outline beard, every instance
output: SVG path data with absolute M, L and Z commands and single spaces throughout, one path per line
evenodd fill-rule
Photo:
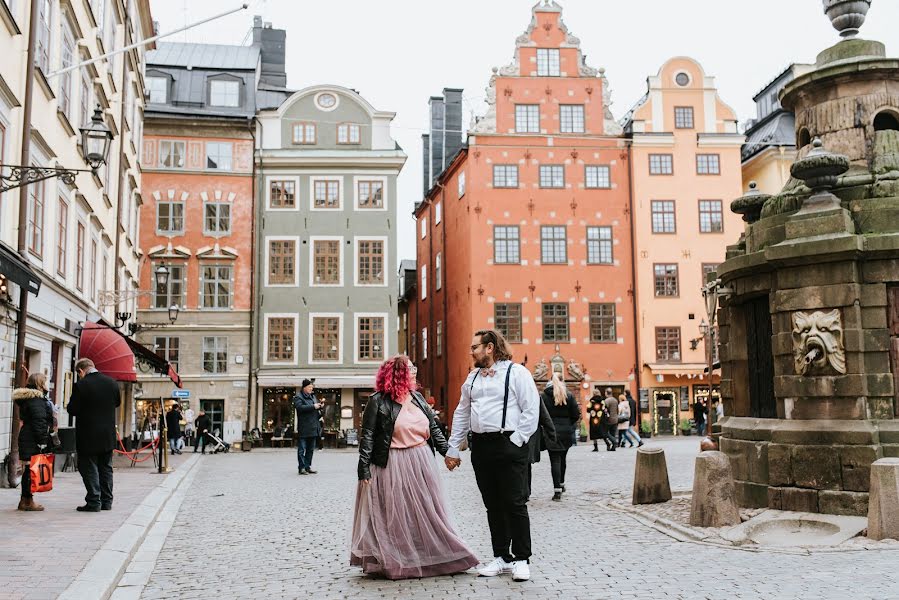
M 486 368 L 490 366 L 490 362 L 487 356 L 482 357 L 474 360 L 475 366 L 479 368 Z

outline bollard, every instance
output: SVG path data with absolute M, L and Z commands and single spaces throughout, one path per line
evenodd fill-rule
M 870 486 L 868 508 L 868 537 L 875 540 L 892 539 L 899 539 L 899 458 L 890 457 L 877 460 L 871 464 L 870 477 Z
M 738 525 L 741 521 L 736 499 L 735 488 L 728 456 L 720 451 L 706 451 L 696 457 L 690 520 L 690 525 L 702 527 L 718 527 Z
M 657 503 L 669 501 L 672 497 L 670 487 L 664 450 L 656 446 L 645 446 L 637 449 L 637 454 L 635 470 L 632 501 L 633 505 Z

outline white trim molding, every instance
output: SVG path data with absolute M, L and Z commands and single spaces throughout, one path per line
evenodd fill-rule
M 330 212 L 341 211 L 345 209 L 344 176 L 323 175 L 309 176 L 309 210 L 312 212 Z M 315 208 L 315 186 L 316 182 L 336 182 L 338 183 L 338 207 L 334 208 Z
M 354 236 L 353 241 L 354 271 L 354 285 L 358 287 L 375 288 L 388 286 L 388 282 L 390 269 L 388 268 L 389 260 L 388 254 L 389 250 L 389 240 L 388 236 L 373 236 L 367 235 L 365 236 Z M 359 278 L 359 241 L 381 241 L 383 245 L 382 268 L 382 283 L 360 283 Z
M 265 200 L 265 210 L 271 212 L 299 212 L 301 199 L 302 195 L 300 189 L 300 177 L 292 175 L 267 175 L 265 178 L 265 190 L 264 194 Z M 295 186 L 295 204 L 293 208 L 273 208 L 271 204 L 271 181 L 292 181 Z
M 381 363 L 385 358 L 390 356 L 389 349 L 388 327 L 389 323 L 388 318 L 388 313 L 384 312 L 382 313 L 354 313 L 353 317 L 354 325 L 354 351 L 353 360 L 354 364 L 369 364 L 376 365 Z M 359 319 L 368 317 L 379 317 L 383 318 L 383 339 L 382 358 L 371 361 L 363 361 L 359 360 Z
M 279 288 L 298 287 L 300 274 L 300 236 L 265 236 L 264 241 L 264 253 L 265 251 L 264 264 L 265 271 L 264 280 L 264 287 Z M 269 282 L 270 270 L 270 241 L 295 241 L 295 251 L 294 282 L 290 284 L 273 284 Z
M 308 364 L 313 365 L 342 365 L 344 361 L 344 313 L 326 312 L 310 312 L 308 316 Z M 338 341 L 338 357 L 336 361 L 326 360 L 314 360 L 313 343 L 313 338 L 314 332 L 313 321 L 315 317 L 339 318 Z
M 309 286 L 314 287 L 327 288 L 344 287 L 344 282 L 345 260 L 344 236 L 310 236 L 308 242 L 309 248 L 308 252 L 309 256 Z M 339 282 L 335 284 L 318 284 L 314 282 L 315 266 L 315 242 L 320 241 L 333 241 L 335 240 L 339 241 L 339 247 L 340 251 Z
M 389 177 L 386 175 L 355 175 L 353 178 L 353 187 L 352 194 L 346 194 L 352 198 L 353 210 L 356 212 L 384 212 L 388 211 L 389 188 Z M 363 208 L 359 207 L 358 185 L 360 181 L 377 181 L 382 183 L 382 208 Z
M 263 336 L 262 343 L 264 344 L 263 353 L 263 364 L 266 366 L 299 366 L 299 346 L 298 342 L 299 328 L 299 313 L 263 313 Z M 269 320 L 272 318 L 294 318 L 293 346 L 294 350 L 294 361 L 269 361 L 268 348 Z

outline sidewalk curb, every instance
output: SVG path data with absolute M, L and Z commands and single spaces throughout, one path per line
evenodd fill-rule
M 192 456 L 148 494 L 119 528 L 109 536 L 103 545 L 90 560 L 75 579 L 58 598 L 58 600 L 81 600 L 88 598 L 99 600 L 107 600 L 113 591 L 129 563 L 150 529 L 154 524 L 168 501 L 188 475 L 199 464 L 198 457 Z

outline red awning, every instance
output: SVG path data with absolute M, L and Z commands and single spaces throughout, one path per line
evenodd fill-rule
M 118 381 L 137 382 L 134 358 L 134 354 L 124 336 L 112 328 L 92 322 L 85 322 L 82 328 L 79 347 L 79 358 L 87 358 L 93 361 L 97 370 L 106 375 Z

